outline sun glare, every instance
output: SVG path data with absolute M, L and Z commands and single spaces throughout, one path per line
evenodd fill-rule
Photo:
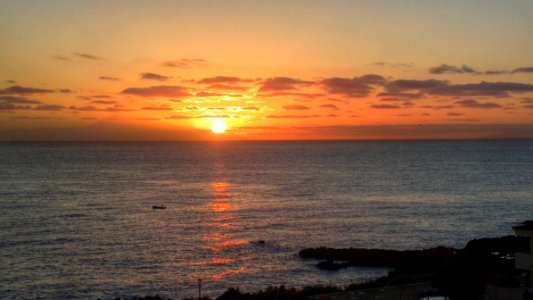
M 212 132 L 217 134 L 224 133 L 226 129 L 226 125 L 224 121 L 220 119 L 217 119 L 212 122 L 211 127 Z

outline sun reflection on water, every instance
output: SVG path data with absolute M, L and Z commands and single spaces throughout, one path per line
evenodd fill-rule
M 210 184 L 212 191 L 212 198 L 206 205 L 207 211 L 210 215 L 207 225 L 208 229 L 207 233 L 201 237 L 201 241 L 205 243 L 202 249 L 207 250 L 209 258 L 196 263 L 196 265 L 201 266 L 205 271 L 202 272 L 205 279 L 215 281 L 219 281 L 234 275 L 245 272 L 246 268 L 239 265 L 237 252 L 238 247 L 247 243 L 245 239 L 236 238 L 235 233 L 242 227 L 239 223 L 235 221 L 233 212 L 239 209 L 233 202 L 229 183 L 224 181 L 217 181 Z

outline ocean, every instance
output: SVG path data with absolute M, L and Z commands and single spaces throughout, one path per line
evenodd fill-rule
M 315 261 L 301 260 L 296 253 L 303 248 L 320 246 L 400 249 L 419 249 L 442 245 L 462 248 L 470 239 L 512 234 L 511 225 L 533 217 L 533 141 L 396 141 L 280 142 L 42 143 L 0 143 L 0 299 L 109 299 L 157 294 L 174 298 L 197 297 L 198 279 L 202 281 L 202 294 L 215 297 L 230 286 L 253 292 L 271 285 L 297 286 L 330 283 L 342 286 L 384 275 L 387 269 L 351 268 L 335 272 L 317 270 Z M 167 209 L 151 209 L 155 205 L 163 205 Z

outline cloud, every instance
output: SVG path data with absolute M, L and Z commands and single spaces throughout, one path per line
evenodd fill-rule
M 342 94 L 351 97 L 363 97 L 368 96 L 375 86 L 378 86 L 386 84 L 386 80 L 383 76 L 374 74 L 367 74 L 360 77 L 355 77 L 351 79 L 345 78 L 337 78 L 339 77 L 325 79 L 321 81 L 325 88 L 329 93 L 338 94 Z
M 321 117 L 318 115 L 269 115 L 264 118 L 281 119 L 301 119 L 312 118 Z
M 103 94 L 104 95 L 96 95 L 90 97 L 92 98 L 103 99 L 107 99 L 112 98 L 111 96 Z
M 413 100 L 421 98 L 424 94 L 422 92 L 414 93 L 393 92 L 392 92 L 382 92 L 377 95 L 378 97 L 382 97 L 381 100 L 384 101 L 398 101 Z
M 43 104 L 43 103 L 39 101 L 22 98 L 12 97 L 0 97 L 0 111 L 28 110 L 47 111 L 59 111 L 65 109 L 65 107 L 60 105 L 47 104 Z M 35 106 L 30 106 L 33 104 L 40 104 Z M 20 104 L 30 104 L 28 105 L 18 105 Z
M 428 69 L 429 73 L 434 74 L 455 73 L 479 73 L 473 69 L 472 68 L 465 65 L 464 65 L 460 67 L 444 64 L 439 65 L 441 66 L 432 67 Z
M 433 89 L 440 87 L 444 87 L 448 86 L 448 81 L 436 80 L 432 79 L 424 80 L 409 80 L 402 79 L 398 80 L 395 80 L 388 83 L 386 87 L 387 92 L 399 93 L 405 91 L 418 90 L 425 91 Z
M 195 96 L 200 97 L 225 97 L 223 96 L 232 97 L 239 97 L 242 95 L 238 94 L 230 94 L 216 93 L 205 91 L 201 91 L 197 93 L 196 92 Z
M 315 82 L 310 81 L 306 81 L 287 77 L 272 77 L 274 78 L 269 78 L 262 82 L 259 91 L 274 91 L 289 90 L 293 90 L 298 89 L 299 86 L 306 86 L 311 85 Z
M 78 57 L 85 59 L 94 60 L 104 60 L 103 58 L 89 54 L 84 53 L 80 53 L 74 52 L 73 54 L 77 56 Z
M 103 110 L 103 111 L 110 112 L 127 112 L 136 111 L 133 109 L 128 109 L 118 104 L 116 104 L 112 107 L 108 107 L 104 109 Z
M 415 65 L 411 63 L 397 63 L 379 62 L 369 64 L 372 66 L 383 66 L 395 68 L 411 68 Z
M 518 93 L 533 92 L 533 85 L 531 84 L 508 82 L 487 82 L 483 81 L 479 83 L 463 84 L 451 84 L 447 81 L 430 79 L 426 80 L 397 80 L 389 82 L 386 87 L 387 92 L 400 92 L 417 90 L 420 92 L 424 92 L 432 95 L 447 96 L 482 96 L 505 97 L 509 95 L 509 93 Z
M 53 58 L 57 60 L 64 61 L 68 61 L 69 59 L 68 57 L 60 55 L 54 55 Z
M 211 115 L 207 114 L 209 115 L 201 115 L 195 116 L 192 118 L 198 119 L 202 119 L 206 118 L 210 119 L 215 118 L 215 119 L 217 118 L 221 119 L 220 118 L 224 119 L 229 118 L 238 118 L 238 116 L 232 115 Z
M 39 105 L 33 108 L 33 110 L 46 111 L 60 111 L 66 108 L 64 107 L 66 106 L 58 105 L 52 105 L 42 104 L 44 105 Z
M 134 87 L 125 89 L 120 93 L 125 94 L 130 94 L 145 97 L 186 97 L 191 95 L 186 87 L 179 86 L 151 86 L 153 87 L 139 88 Z
M 16 84 L 16 81 L 14 80 L 6 80 L 7 83 L 12 84 Z
M 73 91 L 69 89 L 59 89 L 59 92 L 67 94 L 68 93 L 73 93 Z
M 92 106 L 70 106 L 69 108 L 70 110 L 81 111 L 100 111 L 102 110 L 96 107 L 91 105 Z
M 173 77 L 171 77 L 165 76 L 154 73 L 141 73 L 141 79 L 150 80 L 165 81 L 171 78 Z
M 180 60 L 170 61 L 166 61 L 161 63 L 161 66 L 165 67 L 178 68 L 188 68 L 205 64 L 207 60 L 201 59 L 182 59 Z
M 446 114 L 449 116 L 461 116 L 465 115 L 463 113 L 449 112 Z
M 100 76 L 99 79 L 101 80 L 116 81 L 117 81 L 121 79 L 117 77 L 105 76 Z
M 473 99 L 464 99 L 466 100 L 461 100 L 454 102 L 457 104 L 461 106 L 461 107 L 472 108 L 488 109 L 501 108 L 502 106 L 496 103 L 491 102 L 481 103 Z
M 92 106 L 70 106 L 69 108 L 70 110 L 79 111 L 91 112 L 95 111 L 112 112 L 127 112 L 134 111 L 136 110 L 130 109 L 124 108 L 124 107 L 118 104 L 114 105 L 115 106 L 104 108 L 100 108 L 90 105 Z
M 31 106 L 26 105 L 24 106 L 20 105 L 16 105 L 8 103 L 1 103 L 0 101 L 0 111 L 6 111 L 23 110 L 27 110 L 31 109 Z
M 450 85 L 438 88 L 428 91 L 431 94 L 437 95 L 458 96 L 500 96 L 504 97 L 511 93 L 516 93 L 533 92 L 533 85 L 529 84 L 506 82 L 483 82 L 476 84 L 466 84 Z
M 192 117 L 191 116 L 177 115 L 173 115 L 175 116 L 171 116 L 166 119 L 175 120 L 185 120 L 192 119 Z
M 375 109 L 397 109 L 401 108 L 401 107 L 397 105 L 383 104 L 374 104 L 370 106 Z
M 250 110 L 259 111 L 260 109 L 260 107 L 256 106 L 250 106 L 246 107 L 242 107 L 243 110 Z
M 10 87 L 3 89 L 0 90 L 0 95 L 5 94 L 31 94 L 50 93 L 54 93 L 54 90 L 36 88 L 30 87 L 24 87 L 15 85 Z
M 309 107 L 301 105 L 287 105 L 282 107 L 285 109 L 288 110 L 308 110 L 309 108 Z
M 47 117 L 29 116 L 18 116 L 11 119 L 20 120 L 63 120 L 63 118 Z
M 263 93 L 259 95 L 262 97 L 295 97 L 309 99 L 314 99 L 319 98 L 324 96 L 324 94 L 316 93 L 312 93 L 292 92 L 274 92 L 272 93 Z
M 533 73 L 533 67 L 520 67 L 522 68 L 517 68 L 510 72 L 513 73 Z
M 339 109 L 336 105 L 332 104 L 321 104 L 323 105 L 319 105 L 319 107 L 324 108 L 328 108 L 334 110 L 339 110 Z
M 483 74 L 488 75 L 496 75 L 507 74 L 508 72 L 509 71 L 499 70 L 487 70 L 489 71 L 484 71 Z
M 231 86 L 220 84 L 214 84 L 209 86 L 205 89 L 210 90 L 228 91 L 233 92 L 243 92 L 248 90 L 249 89 L 248 87 L 236 86 Z
M 424 105 L 426 106 L 421 106 L 422 108 L 426 108 L 438 110 L 445 109 L 450 109 L 454 107 L 453 105 L 440 105 L 436 106 L 428 105 Z
M 170 106 L 166 105 L 161 105 L 159 106 L 151 106 L 140 108 L 143 110 L 161 111 L 168 111 L 173 110 Z
M 39 101 L 25 98 L 19 97 L 6 95 L 4 96 L 0 96 L 0 104 L 40 104 L 43 102 Z
M 217 77 L 204 78 L 198 81 L 197 82 L 197 83 L 206 84 L 230 84 L 246 82 L 250 82 L 254 81 L 250 79 L 245 79 L 237 77 L 223 76 L 215 76 Z
M 90 103 L 95 104 L 104 104 L 106 105 L 117 104 L 117 102 L 112 100 L 93 100 L 95 101 L 91 101 Z

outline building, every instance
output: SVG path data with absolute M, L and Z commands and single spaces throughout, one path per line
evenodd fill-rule
M 519 236 L 528 237 L 530 242 L 529 253 L 515 253 L 515 265 L 516 269 L 524 270 L 529 272 L 529 279 L 527 284 L 530 288 L 533 284 L 533 221 L 524 221 L 521 225 L 513 227 L 516 235 Z

